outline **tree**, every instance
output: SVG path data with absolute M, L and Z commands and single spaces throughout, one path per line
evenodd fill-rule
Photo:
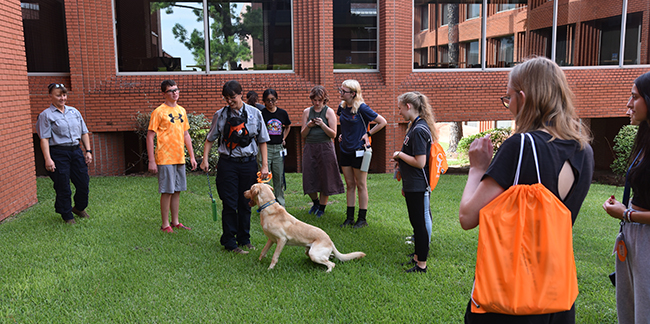
M 210 68 L 221 69 L 235 70 L 240 62 L 250 60 L 252 56 L 251 48 L 246 39 L 247 35 L 263 43 L 263 24 L 262 9 L 252 9 L 249 4 L 241 17 L 235 14 L 236 5 L 229 2 L 209 2 L 208 7 L 210 38 L 209 44 L 210 56 Z M 195 29 L 190 34 L 185 27 L 177 22 L 172 29 L 173 36 L 191 51 L 197 65 L 206 65 L 205 58 L 205 39 L 204 33 Z M 156 2 L 151 4 L 151 11 L 162 10 L 171 15 L 175 7 L 192 9 L 199 23 L 204 20 L 203 8 L 197 8 L 174 2 Z
M 459 67 L 459 32 L 458 28 L 459 16 L 459 5 L 457 4 L 451 3 L 447 5 L 448 29 L 448 54 L 450 67 Z M 448 152 L 456 153 L 459 141 L 463 138 L 463 133 L 462 122 L 453 122 L 450 127 L 450 140 Z

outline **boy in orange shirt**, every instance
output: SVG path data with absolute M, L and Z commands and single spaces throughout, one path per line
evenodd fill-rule
M 162 220 L 161 230 L 167 233 L 173 233 L 173 228 L 190 229 L 179 222 L 179 213 L 180 191 L 186 191 L 186 183 L 184 145 L 189 152 L 192 170 L 196 169 L 197 165 L 194 154 L 191 139 L 188 131 L 190 127 L 185 109 L 177 104 L 179 97 L 179 89 L 174 80 L 166 80 L 161 83 L 161 90 L 166 101 L 152 112 L 146 140 L 148 157 L 149 157 L 148 170 L 158 176 L 160 199 L 160 208 Z M 157 137 L 157 146 L 155 159 L 151 158 L 154 154 L 154 137 Z M 171 224 L 169 220 L 170 210 L 172 217 Z

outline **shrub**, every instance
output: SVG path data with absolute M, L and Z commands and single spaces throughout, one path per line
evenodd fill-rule
M 458 147 L 458 152 L 463 155 L 467 156 L 471 143 L 476 139 L 485 136 L 486 134 L 490 134 L 490 138 L 494 147 L 494 152 L 496 152 L 500 146 L 511 134 L 511 128 L 496 128 L 487 130 L 483 132 L 478 133 L 474 135 L 462 138 L 459 142 Z
M 632 151 L 634 140 L 637 133 L 638 127 L 633 125 L 626 125 L 621 128 L 616 136 L 615 135 L 614 142 L 615 144 L 613 149 L 615 153 L 615 160 L 610 166 L 613 172 L 617 174 L 622 175 L 626 173 L 629 162 L 629 157 Z
M 203 156 L 204 143 L 210 127 L 211 123 L 203 114 L 187 113 L 187 116 L 190 127 L 189 131 L 196 160 L 198 165 L 202 162 Z M 138 111 L 134 118 L 136 123 L 135 131 L 141 139 L 146 140 L 151 113 L 142 113 Z M 218 154 L 216 148 L 211 150 L 209 160 L 210 169 L 215 171 L 218 158 Z M 186 158 L 185 156 L 187 171 L 191 171 L 190 159 L 185 147 Z M 140 159 L 148 162 L 147 152 L 145 147 L 145 151 L 140 153 Z M 156 137 L 154 140 L 154 147 L 156 144 Z

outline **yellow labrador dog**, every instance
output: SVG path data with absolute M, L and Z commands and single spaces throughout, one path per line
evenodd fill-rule
M 297 219 L 287 212 L 284 207 L 277 203 L 271 186 L 261 183 L 257 183 L 252 186 L 250 190 L 243 193 L 245 197 L 251 199 L 251 206 L 258 205 L 260 214 L 261 225 L 265 234 L 269 238 L 260 255 L 259 260 L 265 257 L 273 243 L 277 244 L 269 269 L 274 268 L 285 245 L 306 246 L 306 254 L 310 257 L 313 262 L 327 266 L 327 272 L 330 272 L 336 264 L 328 260 L 332 252 L 336 258 L 342 261 L 346 261 L 361 258 L 367 255 L 362 252 L 355 252 L 346 254 L 342 254 L 337 250 L 329 236 L 321 229 L 303 222 Z

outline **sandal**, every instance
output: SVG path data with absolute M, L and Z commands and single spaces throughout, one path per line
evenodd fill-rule
M 165 228 L 161 227 L 161 229 L 162 231 L 168 233 L 172 233 L 174 232 L 171 226 L 167 226 L 169 227 L 163 227 Z
M 191 228 L 185 226 L 181 223 L 174 225 L 172 224 L 171 226 L 178 229 L 179 228 L 181 228 L 187 230 L 191 230 Z

